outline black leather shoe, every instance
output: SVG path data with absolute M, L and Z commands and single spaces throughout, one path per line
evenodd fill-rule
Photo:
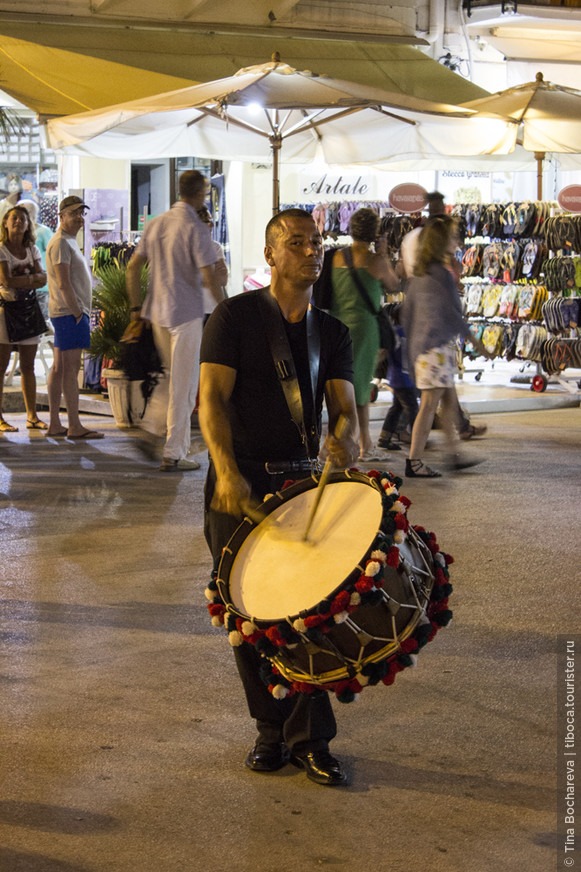
M 327 750 L 318 750 L 301 755 L 293 754 L 291 761 L 294 765 L 305 770 L 308 778 L 316 783 L 329 786 L 346 784 L 347 780 L 346 776 L 341 767 L 341 764 Z
M 261 742 L 257 742 L 246 758 L 245 765 L 253 771 L 268 772 L 276 771 L 282 768 L 290 762 L 290 752 L 283 743 L 275 744 L 269 744 Z

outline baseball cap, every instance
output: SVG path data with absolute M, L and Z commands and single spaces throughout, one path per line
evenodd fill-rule
M 66 197 L 60 202 L 59 207 L 59 213 L 61 213 L 67 209 L 73 207 L 83 206 L 86 210 L 87 209 L 91 208 L 87 206 L 81 198 L 75 195 L 70 196 Z

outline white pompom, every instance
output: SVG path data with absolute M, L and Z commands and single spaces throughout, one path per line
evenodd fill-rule
M 354 591 L 351 595 L 350 600 L 350 605 L 355 606 L 359 605 L 361 601 L 361 599 L 360 595 L 358 591 Z
M 405 533 L 401 530 L 397 530 L 395 534 L 394 535 L 394 542 L 398 544 L 402 544 L 405 542 L 406 538 Z
M 288 689 L 283 685 L 279 684 L 274 686 L 272 690 L 272 694 L 275 699 L 284 699 L 288 694 Z
M 369 682 L 369 677 L 366 675 L 361 674 L 357 674 L 356 678 L 359 683 L 362 687 L 367 686 Z
M 371 559 L 380 561 L 380 562 L 384 563 L 386 559 L 386 553 L 381 550 L 376 550 L 371 553 Z
M 295 630 L 300 633 L 305 633 L 306 629 L 307 629 L 303 619 L 301 618 L 297 618 L 293 623 L 292 625 Z
M 223 624 L 223 622 L 219 616 L 214 616 L 211 618 L 211 622 L 214 627 L 221 627 Z
M 369 561 L 366 566 L 364 574 L 368 577 L 373 577 L 379 573 L 382 567 L 380 563 L 376 561 Z
M 409 655 L 412 661 L 411 666 L 411 668 L 416 668 L 417 666 L 418 659 L 417 655 L 413 654 Z
M 391 510 L 392 511 L 398 513 L 404 513 L 405 515 L 406 508 L 405 510 L 405 505 L 398 500 L 392 505 Z
M 433 557 L 434 562 L 440 567 L 445 569 L 446 564 L 445 559 L 442 553 L 441 552 L 437 552 Z
M 250 636 L 259 629 L 255 625 L 252 621 L 244 621 L 241 626 L 242 633 L 246 636 Z
M 210 588 L 206 588 L 204 592 L 206 597 L 210 602 L 214 602 L 218 600 L 219 598 L 218 592 L 215 590 L 211 590 Z
M 231 646 L 235 647 L 240 646 L 243 642 L 243 638 L 241 634 L 238 630 L 234 630 L 228 634 L 228 638 Z
M 342 611 L 334 615 L 334 620 L 336 624 L 339 624 L 344 622 L 348 617 L 349 616 L 347 611 Z

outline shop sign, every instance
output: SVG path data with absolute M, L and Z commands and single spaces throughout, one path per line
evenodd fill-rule
M 564 188 L 558 193 L 557 200 L 562 209 L 566 211 L 581 213 L 581 185 L 571 185 Z
M 404 213 L 421 211 L 427 206 L 427 191 L 421 186 L 414 183 L 406 183 L 395 186 L 390 192 L 389 197 L 389 203 L 391 207 L 400 212 Z
M 301 193 L 306 196 L 341 198 L 347 196 L 357 196 L 365 200 L 369 195 L 369 186 L 363 175 L 351 174 L 338 174 L 325 172 L 316 178 L 303 181 Z

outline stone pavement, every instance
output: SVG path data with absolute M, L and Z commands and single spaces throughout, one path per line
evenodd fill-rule
M 464 448 L 486 459 L 465 473 L 430 481 L 404 480 L 401 491 L 411 499 L 410 520 L 435 531 L 442 548 L 456 558 L 452 568 L 454 621 L 420 655 L 418 668 L 401 673 L 392 687 L 367 688 L 355 704 L 334 704 L 340 730 L 332 748 L 352 775 L 349 788 L 323 788 L 291 766 L 272 776 L 248 772 L 242 762 L 254 739 L 225 632 L 211 627 L 203 597 L 211 566 L 201 528 L 205 459 L 201 439 L 194 442 L 203 469 L 193 473 L 163 475 L 139 453 L 131 433 L 117 429 L 111 418 L 84 416 L 84 422 L 107 433 L 103 441 L 71 443 L 26 431 L 23 413 L 10 414 L 20 432 L 0 437 L 2 708 L 2 754 L 0 758 L 0 871 L 7 872 L 307 872 L 323 868 L 359 872 L 546 872 L 556 867 L 555 772 L 556 639 L 559 633 L 579 631 L 579 503 L 581 410 L 577 407 L 489 415 L 487 438 Z M 438 465 L 441 434 L 435 434 L 428 458 Z M 390 468 L 402 474 L 404 452 L 393 452 Z

